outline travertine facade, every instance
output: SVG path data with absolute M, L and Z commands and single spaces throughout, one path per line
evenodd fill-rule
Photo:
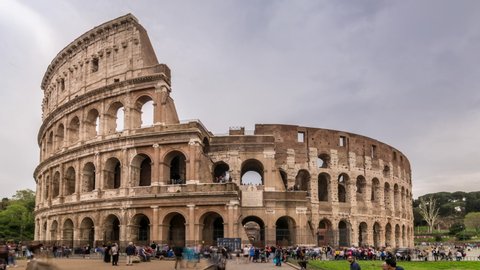
M 34 174 L 37 184 L 35 240 L 72 245 L 96 244 L 115 241 L 155 242 L 174 244 L 213 244 L 218 237 L 237 238 L 260 245 L 307 245 L 366 246 L 413 246 L 412 188 L 410 165 L 407 158 L 395 148 L 370 138 L 346 132 L 286 125 L 256 125 L 254 134 L 246 135 L 243 129 L 231 129 L 228 136 L 215 136 L 198 121 L 180 122 L 171 95 L 170 70 L 165 64 L 159 64 L 145 30 L 133 16 L 129 14 L 96 27 L 79 37 L 58 54 L 48 68 L 42 82 L 44 92 L 43 109 L 43 123 L 37 137 L 41 149 L 40 162 Z M 148 113 L 153 122 L 146 126 Z M 258 181 L 258 185 L 244 184 L 249 181 Z

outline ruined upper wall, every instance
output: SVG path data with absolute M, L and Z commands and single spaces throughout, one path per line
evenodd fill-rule
M 44 91 L 44 99 L 42 104 L 43 114 L 43 119 L 57 107 L 79 96 L 101 87 L 140 77 L 161 73 L 165 74 L 166 80 L 170 84 L 170 69 L 165 65 L 159 64 L 146 31 L 130 13 L 96 27 L 76 39 L 57 54 L 47 69 L 42 81 L 41 87 Z
M 256 124 L 255 129 L 255 135 L 273 135 L 275 139 L 276 149 L 276 160 L 280 163 L 285 162 L 287 155 L 287 150 L 291 149 L 295 150 L 296 158 L 297 162 L 307 162 L 312 148 L 316 148 L 319 156 L 323 154 L 327 155 L 331 155 L 331 150 L 335 150 L 338 154 L 338 164 L 344 167 L 348 167 L 353 155 L 355 156 L 356 167 L 363 168 L 367 162 L 373 168 L 379 170 L 383 170 L 385 166 L 389 166 L 395 176 L 399 176 L 403 170 L 408 176 L 412 175 L 409 161 L 403 153 L 391 146 L 374 139 L 357 134 L 341 131 L 317 128 L 304 127 L 292 125 L 262 124 Z M 303 136 L 303 141 L 299 141 L 299 137 Z

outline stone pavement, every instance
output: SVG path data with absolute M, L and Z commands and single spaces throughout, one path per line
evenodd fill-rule
M 174 269 L 174 261 L 168 260 L 155 260 L 148 262 L 137 263 L 132 266 L 125 266 L 125 257 L 121 257 L 118 266 L 112 266 L 111 263 L 105 263 L 101 260 L 96 258 L 86 259 L 79 258 L 59 259 L 50 258 L 42 260 L 54 265 L 60 270 L 167 270 Z M 280 267 L 275 267 L 272 262 L 266 263 L 251 263 L 237 262 L 235 260 L 228 260 L 226 270 L 281 270 L 279 269 L 288 270 L 293 270 L 293 268 L 286 264 L 284 264 Z M 208 264 L 207 260 L 203 260 L 194 267 L 192 264 L 182 266 L 181 270 L 200 270 L 205 268 Z M 6 268 L 9 270 L 25 270 L 27 264 L 26 260 L 18 260 L 17 263 L 18 267 Z

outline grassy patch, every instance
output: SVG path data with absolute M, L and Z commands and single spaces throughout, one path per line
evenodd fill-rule
M 440 270 L 444 269 L 453 270 L 476 270 L 480 269 L 480 261 L 459 261 L 461 262 L 453 261 L 445 262 L 399 262 L 398 265 L 406 269 L 411 270 Z M 331 270 L 341 270 L 348 269 L 349 265 L 348 261 L 344 260 L 339 261 L 309 261 L 308 269 Z M 362 269 L 363 270 L 377 270 L 381 269 L 382 261 L 358 261 Z

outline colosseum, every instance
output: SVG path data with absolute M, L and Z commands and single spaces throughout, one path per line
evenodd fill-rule
M 405 155 L 396 148 L 368 137 L 341 131 L 280 124 L 256 124 L 252 133 L 242 127 L 229 129 L 228 135 L 214 135 L 199 121 L 180 121 L 172 97 L 170 68 L 164 64 L 159 64 L 146 31 L 133 15 L 128 14 L 98 26 L 80 36 L 59 52 L 48 67 L 41 84 L 44 95 L 42 107 L 42 124 L 39 130 L 40 162 L 34 173 L 36 184 L 35 241 L 74 246 L 112 242 L 159 243 L 174 245 L 215 245 L 220 237 L 257 245 L 310 245 L 397 247 L 413 247 L 412 185 L 410 164 Z

